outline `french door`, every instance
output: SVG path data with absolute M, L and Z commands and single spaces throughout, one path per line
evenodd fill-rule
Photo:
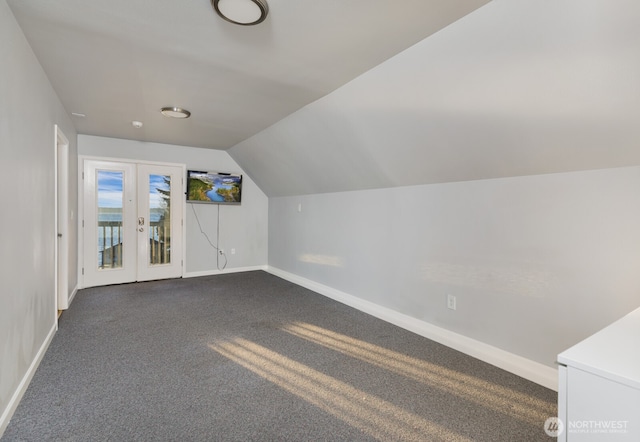
M 182 221 L 184 198 L 183 181 L 184 167 L 180 166 L 116 162 L 84 159 L 83 198 L 83 286 L 85 287 L 179 277 L 182 275 Z

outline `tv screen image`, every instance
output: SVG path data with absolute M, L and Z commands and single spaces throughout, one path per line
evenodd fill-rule
M 242 175 L 226 173 L 188 170 L 187 175 L 187 202 L 225 204 L 241 204 Z

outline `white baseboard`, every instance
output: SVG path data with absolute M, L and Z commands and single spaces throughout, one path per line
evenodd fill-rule
M 268 265 L 267 271 L 272 274 L 378 318 L 459 351 L 550 389 L 558 391 L 558 373 L 556 369 L 525 358 L 465 336 L 417 319 L 324 285 Z
M 78 285 L 76 285 L 71 294 L 68 301 L 69 306 L 70 306 L 76 295 L 78 291 Z
M 52 326 L 52 327 L 28 369 L 10 400 L 6 408 L 3 412 L 0 418 L 0 438 L 1 438 L 11 419 L 19 403 L 27 389 L 31 380 L 37 369 L 53 338 L 57 330 L 57 323 Z
M 210 270 L 194 272 L 186 272 L 183 276 L 183 278 L 188 278 L 206 276 L 223 274 L 243 272 L 256 271 L 260 270 L 267 271 L 267 265 L 263 266 L 242 267 L 234 268 L 230 268 L 222 270 Z

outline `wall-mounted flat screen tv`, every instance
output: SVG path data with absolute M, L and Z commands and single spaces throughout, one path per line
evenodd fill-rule
M 189 170 L 187 173 L 187 202 L 200 203 L 229 204 L 241 204 L 242 179 L 242 175 L 236 174 Z

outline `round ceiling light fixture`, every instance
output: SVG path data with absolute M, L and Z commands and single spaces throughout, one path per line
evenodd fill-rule
M 266 0 L 211 0 L 216 13 L 225 20 L 232 23 L 245 26 L 255 25 L 260 23 L 266 19 L 269 9 Z
M 189 118 L 191 114 L 189 111 L 178 107 L 164 107 L 161 109 L 161 113 L 166 117 L 182 119 Z

